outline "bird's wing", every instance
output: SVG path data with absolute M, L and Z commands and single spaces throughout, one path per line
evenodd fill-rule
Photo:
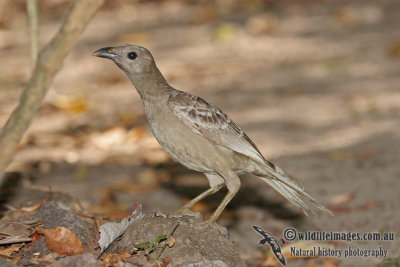
M 245 133 L 218 108 L 199 97 L 191 95 L 180 91 L 178 91 L 169 97 L 168 104 L 174 115 L 190 129 L 195 133 L 217 144 L 249 157 L 258 162 L 265 162 L 265 160 L 255 145 Z

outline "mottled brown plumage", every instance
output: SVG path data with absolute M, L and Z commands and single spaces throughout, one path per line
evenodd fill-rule
M 240 188 L 240 180 L 237 174 L 246 173 L 253 173 L 262 179 L 307 214 L 319 211 L 330 213 L 327 209 L 318 203 L 284 172 L 278 167 L 265 159 L 250 138 L 224 113 L 218 108 L 199 97 L 171 88 L 158 69 L 150 52 L 143 47 L 131 45 L 123 45 L 123 46 L 103 48 L 95 52 L 95 56 L 111 59 L 125 72 L 136 88 L 144 104 L 145 111 L 151 130 L 162 147 L 173 157 L 188 168 L 202 172 L 208 177 L 210 188 L 185 205 L 181 211 L 187 211 L 191 206 L 205 197 L 216 192 L 225 184 L 229 190 L 227 194 L 211 217 L 209 222 L 215 222 L 223 210 Z

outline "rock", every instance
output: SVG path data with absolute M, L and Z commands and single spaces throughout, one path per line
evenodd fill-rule
M 175 242 L 172 247 L 166 247 L 160 258 L 168 257 L 171 260 L 167 267 L 176 266 L 246 266 L 245 262 L 240 258 L 239 253 L 236 249 L 234 244 L 218 231 L 220 230 L 213 227 L 202 227 L 199 223 L 203 222 L 192 217 L 184 216 L 180 218 L 165 218 L 161 216 L 156 217 L 148 216 L 136 222 L 129 226 L 118 245 L 114 249 L 125 249 L 129 250 L 133 248 L 135 244 L 146 242 L 155 242 L 157 236 L 170 233 L 178 222 L 178 226 L 173 235 Z M 150 254 L 154 260 L 159 250 L 158 249 Z M 138 256 L 137 262 L 145 260 L 139 258 L 144 256 Z
M 40 220 L 43 228 L 53 228 L 61 226 L 66 228 L 70 230 L 76 234 L 83 243 L 85 240 L 93 235 L 89 224 L 81 219 L 79 216 L 74 213 L 64 209 L 63 210 L 57 202 L 50 201 L 40 207 L 36 214 L 31 217 L 32 220 Z

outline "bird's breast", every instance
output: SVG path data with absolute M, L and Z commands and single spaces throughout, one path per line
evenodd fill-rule
M 202 172 L 213 172 L 220 167 L 217 164 L 222 163 L 221 158 L 229 158 L 230 155 L 220 155 L 224 153 L 231 153 L 231 152 L 221 147 L 199 135 L 193 132 L 176 117 L 168 107 L 163 108 L 158 105 L 151 107 L 145 107 L 148 121 L 153 134 L 163 148 L 173 157 L 183 165 L 191 169 Z

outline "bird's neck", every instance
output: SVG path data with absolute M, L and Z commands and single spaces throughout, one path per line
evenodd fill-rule
M 142 100 L 146 102 L 151 99 L 158 98 L 165 96 L 167 96 L 169 91 L 173 90 L 168 84 L 158 69 L 151 72 L 141 75 L 131 76 L 130 79 L 133 84 L 138 92 Z

